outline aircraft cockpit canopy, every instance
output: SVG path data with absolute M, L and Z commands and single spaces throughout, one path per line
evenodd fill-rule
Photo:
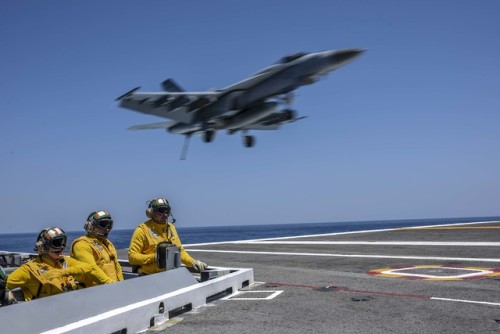
M 277 67 L 280 65 L 288 63 L 300 58 L 308 54 L 309 53 L 303 52 L 296 52 L 298 53 L 291 54 L 284 57 L 274 64 L 256 73 L 255 75 L 260 75 L 268 72 Z
M 282 64 L 291 62 L 308 54 L 305 52 L 299 52 L 297 53 L 291 54 L 284 57 L 280 59 L 279 63 L 283 63 Z

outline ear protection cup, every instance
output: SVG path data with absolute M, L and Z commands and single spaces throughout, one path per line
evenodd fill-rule
M 47 229 L 42 230 L 38 235 L 37 238 L 37 242 L 42 241 L 42 239 L 43 233 L 47 231 Z
M 42 241 L 40 240 L 36 242 L 34 247 L 34 251 L 39 254 L 43 253 L 45 252 L 45 248 Z
M 38 234 L 36 244 L 35 242 L 34 251 L 37 252 L 39 254 L 45 253 L 46 251 L 42 238 L 43 233 L 47 231 L 47 229 L 44 229 Z
M 96 212 L 92 212 L 88 217 L 85 223 L 84 224 L 84 229 L 88 232 L 90 232 L 92 230 L 92 226 L 94 221 L 93 216 Z
M 149 218 L 152 218 L 153 216 L 153 210 L 151 206 L 151 204 L 149 204 L 148 209 L 147 207 L 145 214 L 146 212 L 146 216 Z

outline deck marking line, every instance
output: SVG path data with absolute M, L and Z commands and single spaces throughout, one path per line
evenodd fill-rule
M 469 258 L 447 257 L 438 257 L 416 256 L 402 256 L 380 255 L 354 254 L 339 254 L 317 253 L 303 253 L 281 252 L 273 252 L 251 251 L 222 250 L 199 249 L 191 248 L 186 250 L 190 252 L 201 252 L 245 254 L 275 255 L 294 256 L 308 256 L 331 257 L 371 258 L 403 259 L 418 260 L 427 260 L 450 261 L 458 261 L 481 262 L 500 262 L 500 258 Z
M 482 301 L 464 300 L 458 299 L 444 298 L 436 297 L 432 297 L 429 299 L 436 300 L 446 301 L 459 302 L 465 303 L 480 304 L 496 306 L 500 306 L 500 303 L 486 302 Z
M 410 229 L 424 229 L 429 230 L 436 229 L 440 230 L 455 229 L 500 229 L 500 226 L 448 226 L 450 227 L 444 226 L 437 226 L 435 227 L 421 227 L 423 228 L 412 227 L 400 228 L 401 230 Z
M 500 306 L 500 303 L 480 301 L 445 298 L 420 295 L 403 294 L 387 292 L 379 291 L 373 291 L 352 289 L 343 287 L 336 287 L 336 291 L 343 292 L 341 291 L 348 292 L 374 294 L 391 296 L 408 298 L 419 299 L 425 299 L 445 301 L 458 302 L 466 303 L 487 305 L 496 306 Z M 311 286 L 295 284 L 291 284 L 276 282 L 268 282 L 269 285 L 282 286 L 301 287 L 317 289 L 322 288 L 318 286 Z
M 345 287 L 328 286 L 329 288 L 333 288 L 335 292 L 344 292 L 365 293 L 372 294 L 387 295 L 392 296 L 409 298 L 424 299 L 429 299 L 433 298 L 430 296 L 419 295 L 403 294 L 387 292 L 362 290 L 352 289 Z M 268 282 L 267 284 L 271 286 L 284 286 L 297 287 L 314 289 L 318 289 L 323 288 L 318 286 L 312 286 L 296 284 L 291 284 L 276 282 Z
M 240 242 L 237 244 L 264 244 L 268 245 L 279 244 L 287 244 L 294 245 L 292 244 L 311 245 L 404 245 L 427 246 L 459 246 L 463 247 L 472 246 L 493 246 L 498 247 L 500 246 L 500 242 L 458 242 L 426 241 L 250 241 L 248 242 Z
M 494 268 L 472 267 L 454 267 L 443 265 L 415 265 L 415 266 L 375 269 L 368 271 L 368 274 L 373 276 L 393 278 L 401 278 L 421 280 L 454 280 L 475 279 L 490 278 L 496 276 L 500 276 L 500 269 Z M 431 272 L 446 270 L 459 272 L 455 275 L 435 275 L 431 274 L 408 272 L 416 269 L 427 269 Z M 460 273 L 460 272 L 468 271 L 468 273 Z
M 220 299 L 222 300 L 271 300 L 282 293 L 283 293 L 284 290 L 251 290 L 247 291 L 237 291 L 233 294 L 231 295 Z M 243 295 L 246 293 L 268 293 L 269 295 L 265 297 L 261 298 L 255 297 L 235 297 L 239 295 Z
M 307 285 L 297 284 L 292 284 L 276 282 L 266 282 L 266 285 L 269 286 L 283 286 L 298 287 L 303 288 L 318 289 L 322 287 L 316 286 Z M 332 286 L 328 286 L 331 288 L 340 289 L 339 287 Z
M 491 223 L 496 223 L 500 221 L 482 221 L 480 222 L 457 223 L 453 224 L 444 224 L 432 225 L 409 227 L 404 227 L 383 229 L 358 231 L 340 232 L 307 235 L 293 236 L 286 237 L 266 238 L 244 240 L 234 241 L 225 241 L 204 243 L 190 244 L 184 244 L 184 247 L 191 246 L 215 245 L 222 244 L 237 244 L 241 242 L 257 241 L 270 240 L 277 240 L 292 239 L 308 237 L 330 236 L 339 235 L 353 234 L 366 233 L 383 232 L 388 231 L 394 231 L 404 229 L 420 228 L 439 227 L 441 226 L 446 227 L 454 226 L 471 225 Z

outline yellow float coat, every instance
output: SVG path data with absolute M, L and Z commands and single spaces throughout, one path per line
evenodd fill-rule
M 9 275 L 7 281 L 7 289 L 13 289 L 19 287 L 21 288 L 26 301 L 52 295 L 74 290 L 81 288 L 75 280 L 82 281 L 87 277 L 98 284 L 113 283 L 97 266 L 78 261 L 70 257 L 66 256 L 59 260 L 54 260 L 46 255 L 42 255 L 35 258 L 22 265 Z
M 157 245 L 161 242 L 169 242 L 175 245 L 180 249 L 181 255 L 181 262 L 188 267 L 192 267 L 194 260 L 183 247 L 177 233 L 175 226 L 171 223 L 159 224 L 150 219 L 137 227 L 134 232 L 131 240 L 128 252 L 129 262 L 132 265 L 136 265 L 140 267 L 139 270 L 140 273 L 149 274 L 165 271 L 165 269 L 160 269 L 156 264 L 156 251 Z
M 70 248 L 70 256 L 79 261 L 93 265 L 97 265 L 113 282 L 121 281 L 124 279 L 121 266 L 118 261 L 117 251 L 111 241 L 107 240 L 100 240 L 92 234 L 88 234 L 74 240 Z M 96 285 L 96 283 L 90 280 L 85 280 L 86 287 Z

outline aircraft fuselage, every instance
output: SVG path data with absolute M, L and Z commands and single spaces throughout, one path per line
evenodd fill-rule
M 247 79 L 220 90 L 220 98 L 215 102 L 203 108 L 203 109 L 196 118 L 200 121 L 204 119 L 214 118 L 226 113 L 230 110 L 239 111 L 254 107 L 275 96 L 288 93 L 304 85 L 312 84 L 320 77 L 347 63 L 361 53 L 363 50 L 355 49 L 335 51 L 328 51 L 306 54 L 299 58 L 286 63 L 278 64 L 269 67 Z

